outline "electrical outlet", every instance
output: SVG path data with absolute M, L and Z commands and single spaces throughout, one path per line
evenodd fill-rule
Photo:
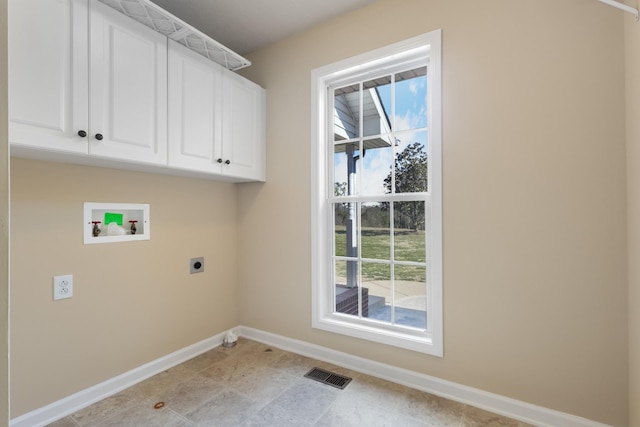
M 56 300 L 71 298 L 73 295 L 73 275 L 63 275 L 61 276 L 54 276 L 53 281 L 53 299 Z
M 204 260 L 203 256 L 198 258 L 192 258 L 190 261 L 190 274 L 199 273 L 203 272 L 204 270 Z

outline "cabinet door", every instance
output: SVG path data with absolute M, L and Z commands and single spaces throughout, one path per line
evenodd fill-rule
M 167 136 L 166 132 L 167 106 L 167 44 L 166 37 L 96 1 L 92 0 L 90 4 L 90 125 L 89 154 L 146 163 L 167 164 Z
M 210 60 L 187 49 L 173 41 L 169 41 L 169 157 L 168 162 L 170 166 L 199 171 L 220 173 L 222 167 L 215 156 L 214 150 L 221 140 L 221 68 Z
M 225 163 L 228 159 L 229 164 L 223 165 L 223 173 L 231 176 L 249 180 L 265 181 L 265 103 L 266 99 L 264 89 L 250 81 L 232 72 L 224 70 L 223 75 L 223 140 L 221 157 Z
M 86 0 L 10 0 L 9 5 L 9 114 L 10 118 L 9 137 L 12 146 L 27 146 L 87 154 L 87 138 L 78 136 L 79 131 L 88 131 L 88 84 L 87 7 Z

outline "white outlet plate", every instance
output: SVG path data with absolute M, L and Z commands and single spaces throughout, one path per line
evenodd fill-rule
M 73 295 L 73 275 L 64 275 L 60 276 L 54 276 L 53 281 L 53 299 L 56 300 L 71 298 Z

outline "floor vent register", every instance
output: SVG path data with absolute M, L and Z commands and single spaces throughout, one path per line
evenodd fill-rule
M 314 368 L 304 375 L 304 377 L 326 384 L 342 390 L 351 382 L 351 378 L 336 374 L 326 370 L 318 368 Z

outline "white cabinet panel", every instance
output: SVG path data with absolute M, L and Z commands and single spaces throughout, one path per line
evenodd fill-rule
M 87 139 L 77 135 L 79 131 L 88 131 L 88 93 L 87 0 L 14 0 L 9 3 L 9 87 L 10 143 L 80 153 L 87 153 Z
M 266 99 L 264 89 L 252 82 L 234 73 L 223 70 L 223 140 L 221 156 L 225 163 L 224 173 L 232 176 L 261 181 L 265 181 L 265 123 Z
M 207 59 L 170 40 L 169 50 L 169 165 L 192 170 L 220 173 L 221 167 L 214 152 L 221 141 L 221 68 Z
M 90 24 L 90 73 L 91 79 L 90 94 L 90 119 L 91 129 L 89 154 L 149 163 L 166 164 L 167 158 L 166 132 L 167 110 L 167 38 L 135 22 L 101 3 L 93 1 L 91 5 Z

